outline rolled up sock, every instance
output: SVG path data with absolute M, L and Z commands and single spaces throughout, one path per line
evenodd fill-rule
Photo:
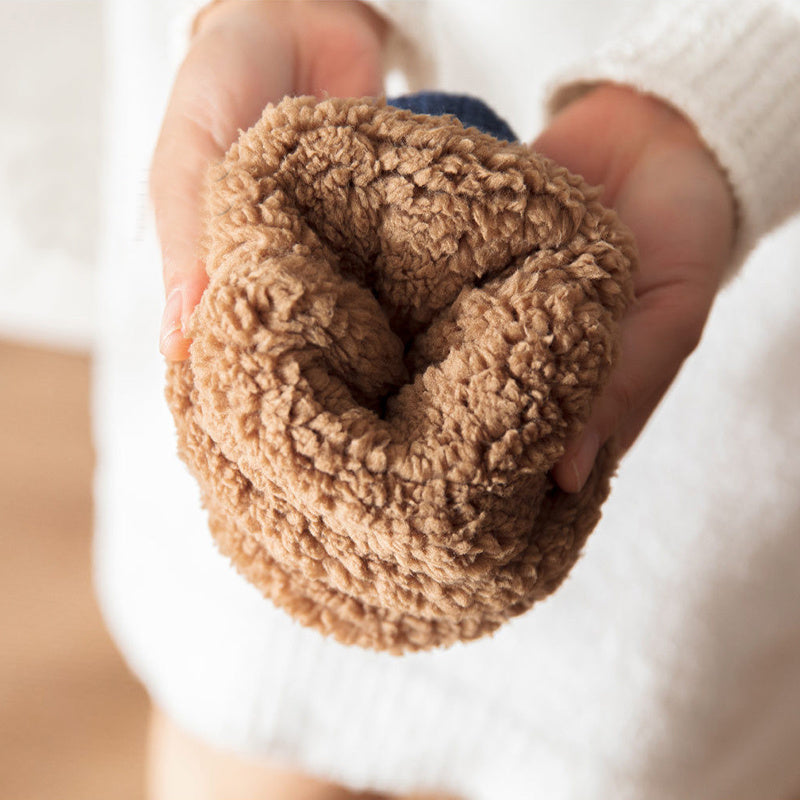
M 168 366 L 167 398 L 176 422 L 180 454 L 198 480 L 214 538 L 240 571 L 269 598 L 301 622 L 346 643 L 400 654 L 482 637 L 553 591 L 567 575 L 600 514 L 616 459 L 613 443 L 603 448 L 585 488 L 573 495 L 560 490 L 549 474 L 606 383 L 619 350 L 619 322 L 631 299 L 635 248 L 630 234 L 583 179 L 524 147 L 462 125 L 455 117 L 420 114 L 370 99 L 300 97 L 269 106 L 258 123 L 242 135 L 210 175 L 204 246 L 209 285 L 190 321 L 190 358 Z

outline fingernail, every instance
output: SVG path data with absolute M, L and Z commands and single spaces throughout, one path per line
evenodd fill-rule
M 573 458 L 571 463 L 579 491 L 583 488 L 592 470 L 600 445 L 599 437 L 596 431 L 590 430 L 585 432 L 581 443 Z
M 160 349 L 161 353 L 166 355 L 170 345 L 176 337 L 184 338 L 182 331 L 183 296 L 180 288 L 174 288 L 168 296 L 162 318 L 160 336 Z

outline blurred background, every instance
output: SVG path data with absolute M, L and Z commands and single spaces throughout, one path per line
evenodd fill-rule
M 90 569 L 92 452 L 89 417 L 90 346 L 93 329 L 93 289 L 97 247 L 104 70 L 100 0 L 0 0 L 0 377 L 0 776 L 0 797 L 5 799 L 140 798 L 143 794 L 144 739 L 147 707 L 144 692 L 129 674 L 104 629 L 92 590 Z
M 101 212 L 100 191 L 106 79 L 101 0 L 0 0 L 0 409 L 0 800 L 140 799 L 144 794 L 144 755 L 148 705 L 144 691 L 130 675 L 103 626 L 91 584 L 92 482 L 93 457 L 90 428 L 90 352 L 95 326 L 95 280 Z M 798 220 L 760 251 L 762 262 L 785 262 L 800 230 Z M 765 270 L 763 294 L 780 291 L 781 270 Z M 749 301 L 746 282 L 728 306 L 727 314 Z M 786 418 L 794 416 L 793 398 L 787 397 Z

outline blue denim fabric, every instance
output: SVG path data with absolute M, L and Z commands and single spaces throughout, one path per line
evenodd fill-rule
M 451 114 L 456 116 L 466 128 L 473 126 L 484 132 L 500 140 L 516 142 L 517 138 L 510 126 L 482 101 L 476 98 L 465 95 L 426 91 L 387 99 L 387 105 L 410 110 L 416 113 L 434 115 Z

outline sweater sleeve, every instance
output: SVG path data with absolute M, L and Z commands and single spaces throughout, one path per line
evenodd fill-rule
M 671 0 L 647 7 L 647 16 L 632 22 L 631 26 L 589 59 L 573 64 L 552 83 L 547 94 L 547 111 L 551 115 L 601 81 L 625 84 L 663 99 L 689 118 L 728 176 L 737 203 L 739 220 L 731 272 L 741 265 L 760 237 L 800 210 L 800 2 L 796 0 Z

